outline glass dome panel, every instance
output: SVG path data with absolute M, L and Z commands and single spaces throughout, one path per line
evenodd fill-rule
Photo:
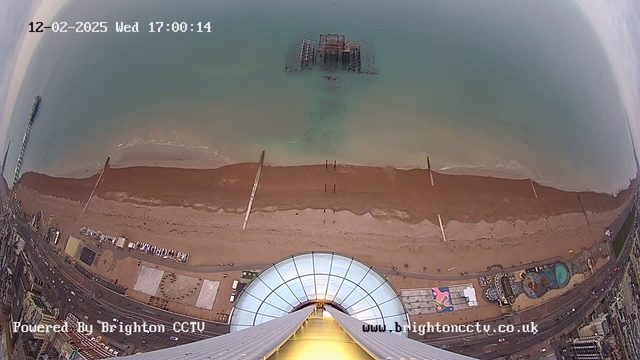
M 329 274 L 331 269 L 332 258 L 332 254 L 324 253 L 313 253 L 313 261 L 315 270 L 315 274 Z
M 349 258 L 339 255 L 334 255 L 333 260 L 331 267 L 331 274 L 340 277 L 344 277 L 349 269 L 353 260 L 353 259 Z
M 396 321 L 403 326 L 408 324 L 408 318 L 404 307 L 396 292 L 386 278 L 369 266 L 353 258 L 327 252 L 314 252 L 287 257 L 261 272 L 239 295 L 230 319 L 230 331 L 236 331 L 283 316 L 292 311 L 301 304 L 310 301 L 323 301 L 339 305 L 353 317 L 371 324 L 394 326 Z M 400 335 L 407 336 L 406 332 Z
M 296 268 L 298 272 L 299 276 L 314 274 L 314 268 L 313 263 L 312 254 L 303 254 L 293 258 Z
M 298 274 L 292 258 L 287 258 L 274 265 L 277 271 L 283 279 L 286 282 L 299 276 Z

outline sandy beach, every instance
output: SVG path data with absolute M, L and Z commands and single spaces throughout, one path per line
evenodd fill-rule
M 604 231 L 623 209 L 631 192 L 628 188 L 616 196 L 590 192 L 569 192 L 538 185 L 527 180 L 514 180 L 475 176 L 433 174 L 435 186 L 431 187 L 428 171 L 348 166 L 319 165 L 287 167 L 264 166 L 248 229 L 241 228 L 258 164 L 243 163 L 211 170 L 141 167 L 108 169 L 98 187 L 86 213 L 81 216 L 84 205 L 97 179 L 97 175 L 84 179 L 55 178 L 36 173 L 25 173 L 19 185 L 18 198 L 27 212 L 43 208 L 45 222 L 62 230 L 64 234 L 77 233 L 81 225 L 126 236 L 132 241 L 143 241 L 192 253 L 190 264 L 202 266 L 233 262 L 237 264 L 266 264 L 296 253 L 313 250 L 333 251 L 357 257 L 373 266 L 431 273 L 444 272 L 453 267 L 452 274 L 462 271 L 482 271 L 494 264 L 510 266 L 558 256 L 566 257 L 603 239 Z M 443 241 L 438 223 L 438 213 L 443 221 L 448 242 Z
M 395 218 L 415 224 L 424 220 L 437 221 L 438 214 L 447 221 L 456 220 L 463 222 L 533 220 L 543 217 L 583 211 L 580 201 L 586 211 L 601 212 L 612 210 L 622 205 L 629 195 L 629 190 L 623 191 L 616 196 L 601 193 L 563 191 L 534 183 L 537 199 L 529 180 L 516 180 L 468 175 L 448 175 L 433 173 L 435 187 L 430 186 L 429 171 L 418 169 L 409 170 L 341 165 L 337 165 L 335 172 L 331 163 L 327 168 L 323 165 L 281 167 L 267 166 L 263 168 L 259 191 L 254 207 L 258 211 L 318 209 L 347 210 L 358 215 L 370 213 L 377 218 Z M 140 204 L 202 208 L 215 211 L 236 212 L 245 210 L 255 176 L 257 164 L 243 163 L 212 169 L 193 169 L 150 167 L 135 167 L 108 169 L 94 194 L 100 198 Z M 98 175 L 83 179 L 53 178 L 43 174 L 26 173 L 18 186 L 43 194 L 78 201 L 85 201 L 93 188 Z

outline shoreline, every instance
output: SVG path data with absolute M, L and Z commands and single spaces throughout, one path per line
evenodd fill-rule
M 334 172 L 332 163 L 327 167 L 323 164 L 298 166 L 264 166 L 253 211 L 270 211 L 316 209 L 347 210 L 357 215 L 369 213 L 376 218 L 397 219 L 416 224 L 426 220 L 437 224 L 439 214 L 445 222 L 452 220 L 466 223 L 529 220 L 567 213 L 599 213 L 619 208 L 632 192 L 634 181 L 616 195 L 586 191 L 577 192 L 562 190 L 524 179 L 512 179 L 475 175 L 451 175 L 432 171 L 435 187 L 430 185 L 429 170 L 419 169 L 406 170 L 338 164 Z M 94 193 L 102 199 L 128 203 L 205 208 L 215 211 L 220 209 L 232 213 L 245 211 L 255 175 L 257 163 L 241 163 L 210 169 L 192 169 L 148 166 L 110 167 Z M 84 202 L 90 194 L 98 175 L 82 178 L 62 178 L 27 171 L 18 186 L 28 188 L 40 194 Z
M 456 268 L 455 273 L 484 271 L 490 265 L 516 266 L 554 257 L 567 257 L 604 240 L 604 232 L 623 211 L 635 189 L 631 187 L 616 196 L 590 192 L 569 192 L 534 184 L 538 198 L 534 194 L 531 181 L 434 173 L 435 188 L 431 186 L 428 171 L 346 166 L 311 165 L 296 167 L 264 167 L 247 230 L 241 229 L 258 164 L 244 163 L 206 170 L 146 167 L 108 168 L 85 213 L 83 209 L 97 179 L 97 175 L 84 179 L 55 178 L 38 173 L 25 173 L 19 184 L 17 195 L 24 210 L 32 214 L 40 207 L 47 225 L 61 229 L 63 237 L 76 233 L 83 226 L 126 237 L 131 241 L 141 241 L 190 253 L 189 265 L 214 266 L 221 263 L 250 264 L 274 262 L 293 253 L 328 250 L 355 257 L 376 267 L 427 273 Z M 443 242 L 438 216 L 442 219 L 447 240 Z
M 134 155 L 127 154 L 117 158 L 111 158 L 110 169 L 143 168 L 160 168 L 190 170 L 215 170 L 229 166 L 251 164 L 255 162 L 244 162 L 232 163 L 226 158 L 209 158 L 201 154 L 197 156 L 183 156 L 179 154 L 174 156 L 157 158 L 154 150 L 152 153 L 138 153 Z M 608 194 L 615 195 L 627 189 L 630 185 L 613 191 L 602 191 L 578 188 L 542 179 L 535 179 L 527 174 L 531 171 L 525 168 L 521 170 L 497 166 L 493 168 L 482 165 L 454 164 L 442 166 L 430 170 L 434 173 L 451 176 L 472 176 L 510 180 L 531 180 L 537 185 L 548 187 L 569 192 Z M 31 170 L 25 173 L 34 173 L 55 178 L 84 179 L 92 177 L 102 170 L 105 161 L 95 162 L 73 169 L 68 169 L 57 172 L 41 172 Z M 353 163 L 344 163 L 338 165 L 357 168 L 373 168 L 392 169 L 402 171 L 428 171 L 427 167 L 411 166 L 376 166 Z M 286 168 L 316 166 L 323 166 L 323 164 L 294 164 L 290 165 L 272 164 L 265 160 L 265 166 L 277 168 Z M 200 150 L 189 148 L 182 150 L 186 153 L 196 152 Z M 634 179 L 629 179 L 629 183 Z
M 110 164 L 114 168 L 151 167 L 212 170 L 231 165 L 250 164 L 259 159 L 258 151 L 254 160 L 237 161 L 222 154 L 214 148 L 176 143 L 149 140 L 127 145 L 120 144 L 112 153 Z M 432 171 L 445 175 L 462 175 L 488 177 L 517 180 L 522 179 L 531 179 L 537 184 L 562 190 L 576 192 L 593 191 L 576 183 L 572 185 L 562 182 L 555 182 L 539 176 L 535 171 L 521 165 L 515 160 L 498 161 L 496 165 L 457 163 L 459 162 L 445 162 L 437 165 L 437 159 L 431 157 L 432 164 Z M 89 177 L 100 171 L 105 161 L 106 157 L 100 161 L 87 162 L 78 167 L 60 167 L 56 170 L 48 169 L 33 172 L 49 174 L 54 177 L 77 178 Z M 308 159 L 304 158 L 270 162 L 268 156 L 264 164 L 274 167 L 295 167 L 321 165 L 326 160 L 332 162 L 336 159 L 326 158 L 319 159 L 313 156 Z M 391 168 L 399 170 L 427 170 L 427 154 L 424 154 L 424 165 L 403 165 L 383 164 L 379 165 L 346 161 L 340 165 L 365 168 Z M 627 179 L 624 186 L 610 190 L 592 190 L 597 192 L 616 194 L 627 187 L 629 179 Z
M 361 167 L 341 165 L 334 172 L 321 165 L 294 167 L 264 167 L 254 210 L 247 230 L 242 230 L 242 220 L 257 168 L 255 164 L 238 164 L 214 170 L 195 170 L 142 167 L 108 169 L 86 212 L 80 215 L 85 201 L 83 187 L 92 187 L 98 175 L 85 179 L 65 179 L 27 172 L 19 184 L 18 197 L 25 211 L 32 213 L 42 207 L 44 221 L 62 231 L 60 247 L 64 247 L 68 235 L 78 236 L 79 227 L 86 226 L 110 234 L 118 234 L 133 242 L 140 241 L 191 253 L 187 266 L 204 269 L 227 263 L 239 270 L 253 269 L 249 264 L 270 264 L 293 254 L 311 251 L 330 251 L 354 257 L 376 268 L 386 269 L 385 275 L 396 289 L 425 287 L 473 282 L 476 288 L 475 280 L 430 278 L 482 273 L 497 266 L 527 268 L 536 262 L 572 258 L 603 244 L 604 231 L 629 203 L 632 187 L 617 196 L 590 192 L 572 193 L 535 184 L 539 198 L 534 197 L 530 181 L 475 176 L 445 175 L 434 172 L 435 187 L 431 187 L 427 171 Z M 360 209 L 361 201 L 371 201 L 389 208 L 377 208 L 359 215 L 352 211 L 303 208 L 307 204 L 320 204 L 335 194 L 316 193 L 316 185 L 323 183 L 328 175 L 340 188 L 345 187 L 342 198 L 328 204 Z M 417 319 L 434 319 L 465 323 L 472 317 L 477 321 L 499 317 L 499 308 L 480 299 L 482 305 L 468 312 L 444 315 L 412 315 Z M 460 202 L 469 207 L 468 218 L 444 219 L 447 241 L 443 243 L 437 224 L 430 219 L 415 223 L 416 218 L 426 214 L 415 208 L 432 208 L 445 214 L 460 208 Z M 141 263 L 124 251 L 116 271 L 107 275 L 129 285 Z M 178 302 L 170 302 L 176 311 L 194 316 L 203 313 Z M 72 200 L 38 193 L 31 188 L 60 195 L 67 191 L 78 199 Z M 194 277 L 202 277 L 203 272 L 175 268 L 169 263 L 167 267 L 176 273 L 194 272 Z M 476 217 L 497 217 L 509 213 L 510 219 L 474 221 Z M 286 209 L 277 202 L 294 201 L 294 209 Z M 144 301 L 145 297 L 131 290 L 128 294 Z M 599 256 L 594 255 L 597 267 L 605 264 Z M 549 292 L 547 296 L 556 299 L 561 293 Z M 532 301 L 520 301 L 519 305 L 528 306 Z M 581 213 L 579 195 L 586 211 Z M 192 196 L 179 197 L 183 191 Z

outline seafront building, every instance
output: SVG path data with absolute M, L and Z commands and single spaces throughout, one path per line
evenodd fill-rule
M 88 359 L 110 357 L 148 350 L 134 357 L 142 359 L 206 359 L 267 358 L 274 359 L 307 358 L 463 359 L 468 357 L 447 351 L 456 340 L 425 337 L 418 342 L 407 338 L 407 325 L 419 319 L 412 316 L 436 314 L 469 309 L 478 306 L 473 283 L 462 283 L 438 288 L 396 289 L 387 277 L 365 263 L 352 257 L 330 252 L 308 252 L 287 257 L 269 266 L 259 266 L 263 271 L 243 270 L 227 278 L 228 290 L 223 299 L 231 298 L 225 309 L 226 318 L 218 320 L 220 332 L 197 337 L 215 336 L 206 340 L 175 336 L 160 340 L 171 348 L 152 351 L 146 346 L 131 346 L 123 350 L 108 333 L 92 338 L 74 330 L 67 334 L 48 337 L 49 345 L 42 346 L 47 356 L 70 359 L 79 353 Z M 634 355 L 631 343 L 630 311 L 635 307 L 634 292 L 616 296 L 614 311 L 619 311 L 618 315 L 599 310 L 590 317 L 591 322 L 580 329 L 580 337 L 571 348 L 571 342 L 561 342 L 583 358 L 619 351 Z M 555 260 L 548 264 L 483 277 L 479 282 L 482 288 L 494 287 L 507 297 L 516 296 L 518 288 L 531 298 L 539 297 L 546 291 L 566 286 L 572 264 Z M 11 237 L 18 255 L 11 274 L 21 290 L 16 292 L 15 299 L 23 299 L 26 292 L 41 293 L 46 289 L 33 278 L 34 270 L 47 269 L 39 264 L 38 255 L 30 252 L 29 233 L 21 235 L 15 229 L 45 230 L 42 211 L 36 210 L 31 217 L 25 216 L 22 226 L 13 228 Z M 37 355 L 32 334 L 26 333 L 18 340 L 26 345 L 16 347 L 19 359 Z M 625 331 L 627 341 L 617 348 L 610 344 L 611 336 L 606 336 L 614 326 Z M 26 313 L 18 300 L 13 303 L 13 319 L 19 319 Z M 637 281 L 630 272 L 623 281 Z M 134 342 L 146 345 L 150 340 L 143 338 Z M 493 348 L 493 354 L 507 353 L 499 348 Z M 547 289 L 538 287 L 547 279 Z M 86 263 L 81 254 L 79 260 L 89 265 L 93 260 Z M 494 338 L 496 344 L 506 341 Z M 24 309 L 32 307 L 25 301 Z M 156 278 L 161 282 L 164 274 Z M 638 249 L 628 244 L 627 248 Z M 440 348 L 426 344 L 437 344 Z M 76 243 L 72 248 L 79 250 Z M 169 273 L 168 278 L 177 276 Z M 157 293 L 157 286 L 151 293 Z M 596 355 L 592 354 L 595 345 Z
M 96 359 L 104 359 L 119 354 L 111 348 L 100 341 L 101 337 L 96 337 L 77 331 L 77 325 L 80 320 L 74 315 L 69 312 L 64 322 L 59 320 L 55 324 L 62 325 L 66 322 L 69 327 L 69 331 L 63 332 L 53 333 L 50 340 L 51 346 L 46 354 L 53 358 L 75 360 L 85 359 L 89 360 Z
M 21 324 L 37 326 L 42 325 L 53 325 L 56 320 L 56 315 L 51 307 L 42 296 L 35 294 L 31 292 L 27 292 L 23 304 L 23 314 L 20 322 Z M 41 355 L 45 352 L 50 341 L 50 334 L 36 331 L 20 334 L 24 346 L 28 348 L 29 352 L 36 354 L 35 358 L 39 359 Z
M 610 332 L 609 325 L 607 319 L 607 314 L 602 313 L 588 324 L 582 327 L 578 331 L 579 337 L 581 338 L 593 336 L 606 336 Z
M 581 360 L 599 360 L 604 359 L 603 344 L 603 336 L 592 336 L 578 339 L 574 339 L 571 344 L 571 353 L 574 359 Z
M 386 278 L 371 267 L 353 258 L 328 252 L 314 252 L 296 255 L 282 260 L 259 273 L 240 295 L 230 317 L 230 333 L 225 335 L 180 346 L 130 356 L 134 359 L 182 359 L 186 360 L 211 359 L 304 359 L 309 358 L 390 359 L 413 358 L 439 360 L 454 360 L 471 358 L 408 339 L 405 325 L 409 324 L 409 318 L 399 295 Z

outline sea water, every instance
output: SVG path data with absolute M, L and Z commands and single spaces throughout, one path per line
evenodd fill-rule
M 385 1 L 379 0 L 307 1 L 275 0 L 123 1 L 93 2 L 73 0 L 55 17 L 57 22 L 106 21 L 107 33 L 44 33 L 19 93 L 9 130 L 12 147 L 5 176 L 12 172 L 34 95 L 43 95 L 22 169 L 59 174 L 89 165 L 97 169 L 106 158 L 134 157 L 137 148 L 161 148 L 157 157 L 165 157 L 168 149 L 224 163 L 257 161 L 261 150 L 266 150 L 267 164 L 294 165 L 328 161 L 378 166 L 425 167 L 429 155 L 433 169 L 465 169 L 470 173 L 496 170 L 517 177 L 527 177 L 566 188 L 614 191 L 627 186 L 636 171 L 626 116 L 607 57 L 594 31 L 578 7 L 570 1 L 539 2 L 535 1 Z M 341 33 L 350 41 L 364 41 L 366 50 L 375 56 L 377 75 L 334 72 L 335 80 L 328 80 L 320 70 L 291 75 L 284 71 L 287 49 L 305 37 L 316 42 L 320 33 Z M 211 23 L 211 32 L 149 33 L 149 22 Z M 140 33 L 115 33 L 115 22 L 139 23 Z

